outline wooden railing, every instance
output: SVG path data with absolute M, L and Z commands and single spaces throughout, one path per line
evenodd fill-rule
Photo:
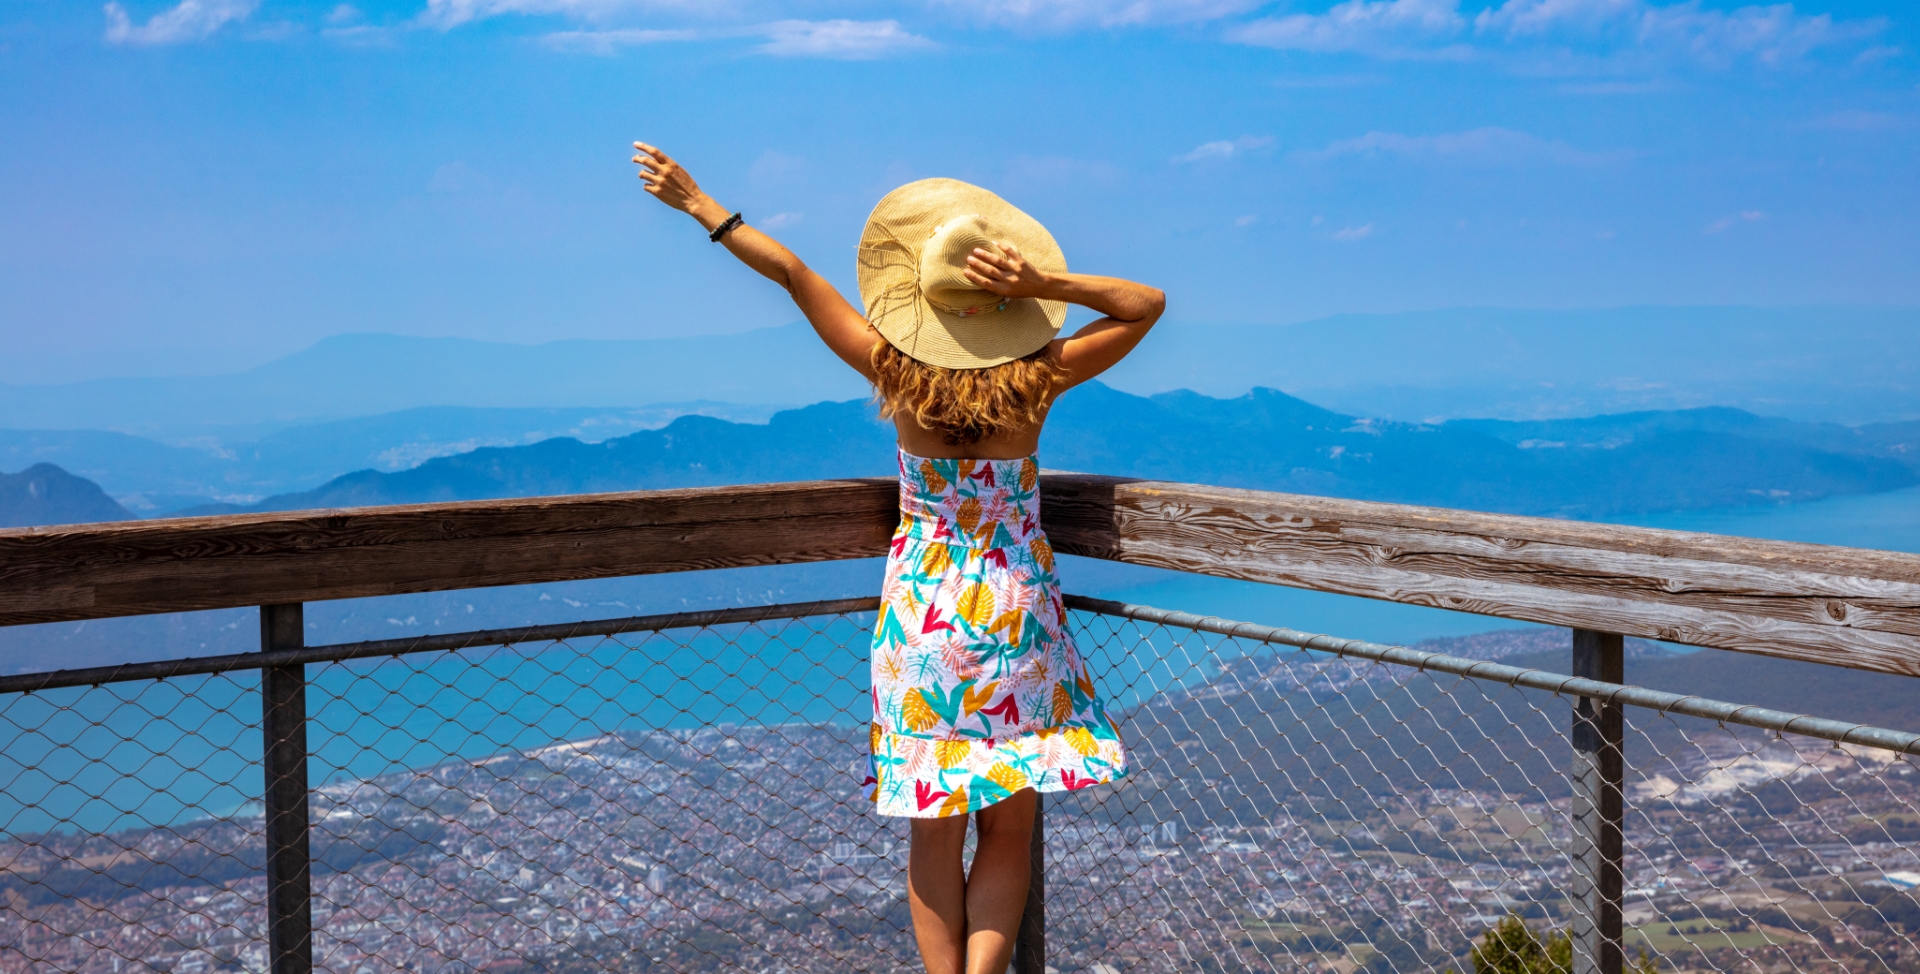
M 1576 971 L 1615 974 L 1622 970 L 1622 721 L 1623 637 L 1628 635 L 1894 674 L 1920 675 L 1920 555 L 1093 476 L 1050 473 L 1042 482 L 1044 526 L 1057 551 L 1136 564 L 1570 627 L 1574 630 L 1572 676 L 1587 681 L 1572 713 L 1573 929 Z M 302 604 L 311 601 L 745 566 L 803 563 L 883 555 L 898 518 L 897 487 L 892 481 L 848 480 L 0 530 L 0 626 L 257 605 L 262 608 L 263 721 L 270 950 L 274 974 L 312 971 Z M 1045 969 L 1038 883 L 1015 966 L 1022 972 Z M 113 677 L 88 672 L 39 682 L 50 685 Z M 368 647 L 346 647 L 332 658 L 349 658 Z
M 1042 479 L 1044 527 L 1061 552 L 1170 569 L 1889 673 L 1920 675 L 1920 555 L 1085 475 L 1054 474 Z M 889 480 L 844 480 L 0 530 L 0 626 L 743 566 L 815 562 L 882 555 L 897 519 L 897 487 Z

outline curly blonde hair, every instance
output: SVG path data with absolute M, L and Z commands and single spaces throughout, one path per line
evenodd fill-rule
M 870 354 L 876 396 L 882 418 L 889 419 L 905 414 L 922 427 L 939 433 L 949 445 L 969 445 L 1011 429 L 1041 424 L 1054 391 L 1065 372 L 1053 355 L 1050 344 L 1022 358 L 991 367 L 975 369 L 950 369 L 919 362 L 899 350 L 890 341 L 877 341 Z

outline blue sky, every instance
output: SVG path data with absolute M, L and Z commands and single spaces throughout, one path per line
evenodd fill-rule
M 1298 0 L 926 0 L 909 3 L 729 0 L 430 0 L 388 4 L 251 0 L 6 1 L 0 13 L 0 299 L 0 382 L 31 382 L 243 368 L 341 332 L 374 331 L 521 341 L 733 332 L 792 320 L 782 296 L 725 259 L 690 223 L 639 193 L 625 144 L 639 137 L 675 152 L 710 189 L 851 291 L 853 242 L 873 200 L 907 179 L 946 174 L 986 184 L 1048 223 L 1077 269 L 1139 277 L 1169 290 L 1172 323 L 1289 322 L 1340 312 L 1475 306 L 1592 307 L 1640 304 L 1920 304 L 1920 43 L 1908 5 L 1860 0 L 1774 5 L 1646 0 Z

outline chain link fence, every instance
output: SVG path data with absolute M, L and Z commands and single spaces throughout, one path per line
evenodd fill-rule
M 605 971 L 917 971 L 905 900 L 906 824 L 873 816 L 863 793 L 870 599 L 540 629 L 305 650 L 314 969 L 332 972 Z M 1252 627 L 1186 624 L 1171 614 L 1074 599 L 1073 629 L 1131 749 L 1134 771 L 1121 783 L 1046 799 L 1047 966 L 1064 974 L 1175 971 L 1468 972 L 1511 953 L 1558 970 L 1576 914 L 1572 696 L 1486 664 L 1390 661 L 1333 640 L 1304 649 Z M 268 971 L 260 670 L 204 663 L 77 675 L 0 677 L 0 972 Z M 1920 971 L 1920 813 L 1910 752 L 1757 728 L 1752 713 L 1722 721 L 1634 707 L 1626 713 L 1622 943 L 1628 964 L 1661 970 Z

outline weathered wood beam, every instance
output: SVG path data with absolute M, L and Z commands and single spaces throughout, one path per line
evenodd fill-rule
M 898 487 L 891 480 L 845 480 L 177 519 L 0 530 L 0 625 L 9 625 L 757 565 L 812 562 L 883 555 L 898 518 Z
M 1044 478 L 1044 525 L 1058 551 L 1170 569 L 1877 671 L 1920 675 L 1920 555 L 1505 515 L 1091 476 L 1054 474 Z
M 1440 509 L 1078 475 L 1051 474 L 1043 479 L 1045 525 L 1060 551 L 1172 569 L 1872 670 L 1920 675 L 1920 556 L 1905 554 Z M 875 556 L 881 554 L 898 516 L 896 486 L 887 480 L 847 480 L 0 530 L 0 625 Z

